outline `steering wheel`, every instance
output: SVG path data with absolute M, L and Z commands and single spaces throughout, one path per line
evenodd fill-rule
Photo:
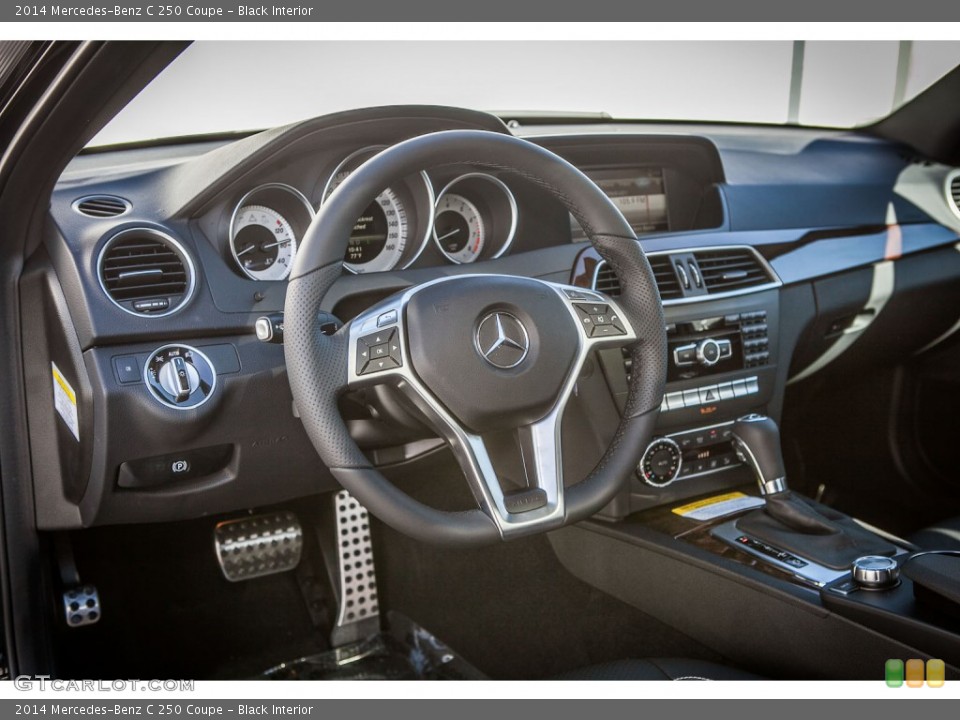
M 388 148 L 358 167 L 329 197 L 302 240 L 290 277 L 285 304 L 285 357 L 293 397 L 308 436 L 333 476 L 375 516 L 400 532 L 424 541 L 457 546 L 480 545 L 551 530 L 593 515 L 613 499 L 634 471 L 652 434 L 662 398 L 667 368 L 667 347 L 662 306 L 652 270 L 629 224 L 607 196 L 579 170 L 546 149 L 507 134 L 457 129 L 420 136 Z M 421 169 L 459 162 L 519 175 L 545 189 L 568 208 L 620 281 L 621 294 L 616 300 L 593 291 L 530 278 L 501 275 L 455 275 L 418 285 L 385 299 L 330 335 L 321 332 L 334 318 L 321 310 L 326 294 L 342 273 L 342 261 L 355 220 L 385 186 Z M 352 439 L 337 406 L 343 393 L 376 383 L 391 383 L 419 408 L 449 444 L 473 492 L 478 507 L 460 512 L 441 511 L 419 502 L 393 485 L 370 463 Z M 587 357 L 597 348 L 628 346 L 632 360 L 628 395 L 619 428 L 598 464 L 584 480 L 564 487 L 560 421 Z M 485 435 L 512 430 L 526 474 L 526 488 L 503 490 Z

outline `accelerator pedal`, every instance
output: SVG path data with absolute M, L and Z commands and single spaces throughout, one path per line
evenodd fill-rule
M 63 604 L 65 621 L 68 627 L 75 628 L 94 624 L 98 622 L 102 614 L 99 595 L 95 585 L 85 585 L 67 588 L 63 594 Z
M 293 513 L 285 511 L 242 518 L 218 523 L 214 530 L 216 555 L 222 571 L 228 581 L 237 582 L 279 573 L 295 569 L 300 562 L 303 546 L 303 532 L 300 522 Z
M 336 625 L 332 632 L 331 643 L 336 647 L 368 637 L 380 631 L 379 607 L 373 547 L 371 540 L 369 515 L 366 509 L 345 489 L 335 495 L 334 502 L 337 547 L 339 604 Z

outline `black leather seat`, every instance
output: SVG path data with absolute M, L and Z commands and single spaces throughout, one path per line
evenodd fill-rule
M 926 550 L 960 550 L 960 516 L 939 522 L 912 535 L 907 539 Z
M 730 667 L 699 660 L 669 658 L 667 659 L 628 659 L 603 663 L 566 672 L 554 678 L 561 680 L 669 680 L 673 681 L 694 680 L 761 680 L 758 676 Z

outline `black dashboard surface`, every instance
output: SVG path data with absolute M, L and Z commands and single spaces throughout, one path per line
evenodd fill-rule
M 29 259 L 23 285 L 24 318 L 43 318 L 30 345 L 31 433 L 58 448 L 36 466 L 38 525 L 46 529 L 191 517 L 263 504 L 335 487 L 316 457 L 294 413 L 280 346 L 257 343 L 252 331 L 257 317 L 283 309 L 285 281 L 253 279 L 240 258 L 257 255 L 260 269 L 282 262 L 280 251 L 255 250 L 233 230 L 240 210 L 271 201 L 273 191 L 249 197 L 257 188 L 282 186 L 285 197 L 303 197 L 302 208 L 258 219 L 262 232 L 300 234 L 329 192 L 330 180 L 352 155 L 426 133 L 465 128 L 517 134 L 554 151 L 594 178 L 615 178 L 624 208 L 636 216 L 644 250 L 655 253 L 753 247 L 774 275 L 759 291 L 667 302 L 667 322 L 761 307 L 780 316 L 779 347 L 762 398 L 768 410 L 778 408 L 796 347 L 830 306 L 816 300 L 819 282 L 893 262 L 899 270 L 891 291 L 936 291 L 960 275 L 960 253 L 956 253 L 960 214 L 949 206 L 942 187 L 950 168 L 918 161 L 895 145 L 850 133 L 785 128 L 630 124 L 510 126 L 485 113 L 447 108 L 403 107 L 350 111 L 232 140 L 82 154 L 68 167 L 54 193 L 43 243 Z M 420 282 L 456 273 L 503 273 L 591 285 L 590 248 L 564 209 L 534 184 L 507 173 L 492 176 L 467 162 L 430 169 L 377 199 L 384 217 L 359 227 L 356 260 L 395 251 L 396 264 L 379 272 L 344 273 L 328 307 L 345 321 L 390 293 Z M 103 254 L 117 234 L 143 229 L 174 238 L 195 267 L 193 291 L 174 312 L 136 314 L 109 298 L 101 281 Z M 138 377 L 122 377 L 124 358 L 139 369 L 155 349 L 172 342 L 209 350 L 218 371 L 216 400 L 186 413 L 158 404 Z M 379 434 L 361 402 L 346 410 L 382 464 L 412 462 L 430 444 L 422 429 Z M 222 458 L 199 474 L 144 482 L 136 473 L 150 459 L 159 467 L 195 450 L 201 458 L 222 447 Z M 80 433 L 76 439 L 52 411 L 51 362 L 76 391 Z M 956 319 L 946 303 L 937 303 L 906 342 L 920 348 L 946 331 Z M 115 217 L 90 217 L 77 212 L 76 201 L 101 196 L 121 197 L 128 207 Z M 867 277 L 848 305 L 867 306 L 877 281 Z M 467 232 L 473 243 L 442 240 Z M 284 217 L 302 212 L 298 225 Z

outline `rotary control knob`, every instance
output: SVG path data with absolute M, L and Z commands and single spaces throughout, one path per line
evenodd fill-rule
M 702 366 L 709 367 L 717 364 L 721 358 L 721 348 L 718 342 L 710 337 L 698 343 L 696 350 L 696 358 Z
M 144 369 L 144 379 L 153 396 L 164 405 L 177 409 L 192 409 L 204 403 L 213 393 L 216 383 L 216 372 L 209 358 L 199 350 L 190 346 L 177 344 L 164 346 L 154 351 L 148 360 Z
M 651 442 L 641 459 L 638 469 L 640 475 L 646 483 L 654 487 L 664 487 L 676 480 L 679 475 L 682 462 L 682 453 L 676 442 L 669 438 L 659 438 Z
M 884 556 L 871 555 L 858 558 L 852 563 L 852 577 L 859 587 L 874 590 L 891 588 L 899 583 L 899 567 L 895 559 Z

